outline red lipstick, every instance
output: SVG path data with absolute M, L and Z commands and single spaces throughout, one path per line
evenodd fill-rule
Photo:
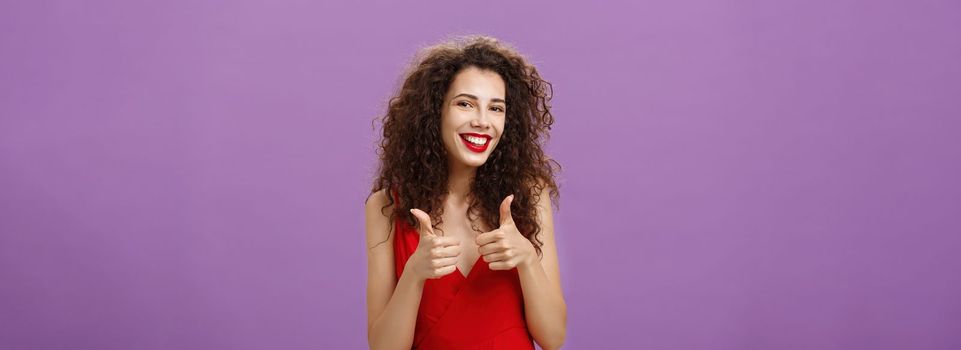
M 472 133 L 464 133 L 460 135 L 462 141 L 468 149 L 474 152 L 479 153 L 485 152 L 490 143 L 491 136 L 482 134 Z M 480 144 L 474 143 L 478 141 L 484 142 Z M 473 142 L 469 140 L 473 138 Z

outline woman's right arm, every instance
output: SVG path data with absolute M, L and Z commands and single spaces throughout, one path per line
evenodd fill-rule
M 373 194 L 366 202 L 366 237 L 368 257 L 367 299 L 368 315 L 368 342 L 370 349 L 411 349 L 416 319 L 424 284 L 424 280 L 419 280 L 411 273 L 403 273 L 398 281 L 395 274 L 393 242 L 396 232 L 390 235 L 389 240 L 383 242 L 391 227 L 388 217 L 383 212 L 389 213 L 393 207 L 382 209 L 387 203 L 386 191 L 380 191 Z
M 461 251 L 459 238 L 439 236 L 434 233 L 428 214 L 418 209 L 411 209 L 418 222 L 418 245 L 406 263 L 400 279 L 396 281 L 393 248 L 393 242 L 396 232 L 384 243 L 382 238 L 388 233 L 391 224 L 387 216 L 381 210 L 387 203 L 388 198 L 385 191 L 380 191 L 368 199 L 366 206 L 366 216 L 368 255 L 368 287 L 367 292 L 368 314 L 368 343 L 371 349 L 410 349 L 412 345 L 417 315 L 426 279 L 440 278 L 455 271 L 457 261 Z M 392 208 L 383 209 L 389 213 Z

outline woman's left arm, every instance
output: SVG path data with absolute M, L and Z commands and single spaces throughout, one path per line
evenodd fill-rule
M 512 196 L 505 199 L 501 206 L 501 226 L 496 230 L 482 234 L 477 237 L 480 253 L 492 270 L 507 270 L 517 267 L 523 293 L 526 321 L 530 332 L 540 347 L 546 350 L 561 348 L 566 336 L 566 303 L 564 299 L 559 276 L 558 260 L 553 227 L 552 209 L 549 196 L 546 188 L 540 196 L 537 208 L 541 230 L 539 236 L 542 242 L 542 256 L 540 260 L 530 241 L 518 232 L 510 214 L 510 204 Z
M 559 349 L 563 343 L 566 335 L 566 304 L 562 292 L 554 234 L 551 203 L 546 189 L 540 196 L 538 207 L 538 218 L 541 228 L 539 236 L 542 242 L 542 258 L 538 259 L 536 253 L 517 266 L 524 297 L 525 311 L 528 327 L 540 346 L 544 349 Z

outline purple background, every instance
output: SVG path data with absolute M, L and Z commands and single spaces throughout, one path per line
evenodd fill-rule
M 375 168 L 373 119 L 383 112 L 404 67 L 418 49 L 452 34 L 487 33 L 518 46 L 554 85 L 556 123 L 548 151 L 563 164 L 561 206 L 554 216 L 569 316 L 567 348 L 742 349 L 961 349 L 961 135 L 961 3 L 954 1 L 766 1 L 626 2 L 604 6 L 566 3 L 349 3 L 252 1 L 8 1 L 0 5 L 0 349 L 306 349 L 366 347 L 365 278 L 363 204 Z

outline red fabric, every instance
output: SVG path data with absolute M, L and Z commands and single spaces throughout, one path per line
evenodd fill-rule
M 441 349 L 534 349 L 532 338 L 527 328 L 524 314 L 522 290 L 516 268 L 509 270 L 490 270 L 487 263 L 479 256 L 466 278 L 459 269 L 439 279 L 428 279 L 425 283 L 416 322 L 413 348 L 422 350 Z M 416 250 L 419 240 L 418 232 L 399 217 L 395 223 L 396 236 L 394 242 L 396 274 L 399 279 L 410 256 Z

